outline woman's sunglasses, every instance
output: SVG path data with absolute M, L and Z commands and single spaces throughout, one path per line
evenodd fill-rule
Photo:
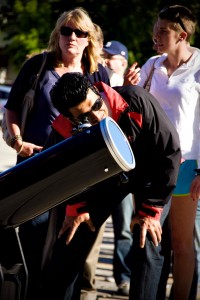
M 88 36 L 88 32 L 84 32 L 78 29 L 73 29 L 69 27 L 65 26 L 63 26 L 62 28 L 61 26 L 60 33 L 61 35 L 66 36 L 71 36 L 73 32 L 75 33 L 76 37 L 81 38 L 86 38 Z

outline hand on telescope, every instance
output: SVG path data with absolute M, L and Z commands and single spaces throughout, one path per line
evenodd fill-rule
M 90 217 L 89 213 L 84 213 L 77 216 L 66 216 L 63 223 L 62 227 L 59 233 L 58 238 L 60 238 L 62 234 L 68 230 L 69 230 L 66 241 L 66 244 L 69 244 L 77 230 L 80 224 L 83 222 L 87 223 L 91 231 L 95 231 L 95 229 Z
M 130 225 L 131 231 L 133 231 L 133 227 L 137 224 L 141 225 L 140 226 L 140 247 L 144 249 L 147 232 L 151 235 L 152 240 L 155 246 L 159 246 L 157 245 L 161 242 L 162 228 L 159 220 L 153 218 L 147 217 L 141 217 L 138 215 L 134 216 Z

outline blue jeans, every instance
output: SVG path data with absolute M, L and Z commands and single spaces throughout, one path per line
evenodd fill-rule
M 115 246 L 114 250 L 113 269 L 113 274 L 115 281 L 117 285 L 124 282 L 130 282 L 131 270 L 131 257 L 130 252 L 132 244 L 132 233 L 130 230 L 130 224 L 132 219 L 133 213 L 133 199 L 132 194 L 128 194 L 118 206 L 114 210 L 112 214 L 112 218 L 114 231 L 114 239 Z
M 162 251 L 162 242 L 156 247 L 153 243 L 149 234 L 147 234 L 145 246 L 144 248 L 137 247 L 140 241 L 140 229 L 139 225 L 134 227 L 133 233 L 132 256 L 132 270 L 131 275 L 130 294 L 129 299 L 134 300 L 156 300 L 158 288 L 162 272 L 165 257 Z M 161 218 L 162 226 L 169 212 L 171 202 L 168 202 L 164 207 Z

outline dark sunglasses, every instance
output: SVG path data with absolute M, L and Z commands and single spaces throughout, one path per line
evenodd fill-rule
M 168 6 L 164 8 L 160 11 L 159 16 L 161 16 L 161 18 L 165 18 L 175 22 L 179 23 L 179 24 L 186 33 L 187 31 L 180 16 L 180 13 L 176 10 L 169 6 Z
M 71 120 L 75 122 L 75 123 L 80 122 L 82 123 L 86 121 L 85 120 L 89 118 L 89 116 L 92 111 L 96 111 L 100 110 L 103 104 L 103 102 L 104 102 L 102 97 L 99 97 L 94 103 L 89 112 L 87 112 L 78 116 L 79 117 Z
M 65 26 L 63 26 L 62 28 L 61 26 L 60 33 L 61 35 L 66 36 L 71 36 L 73 32 L 75 33 L 76 37 L 81 38 L 86 38 L 88 36 L 88 32 L 84 32 L 78 29 L 73 29 L 69 27 Z

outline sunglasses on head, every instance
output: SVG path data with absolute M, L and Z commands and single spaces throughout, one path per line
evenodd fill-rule
M 76 37 L 82 38 L 86 38 L 88 36 L 88 32 L 84 32 L 78 29 L 73 29 L 69 27 L 65 26 L 63 26 L 62 28 L 61 26 L 60 33 L 61 35 L 66 36 L 71 36 L 73 32 L 75 33 Z
M 160 11 L 159 16 L 161 16 L 162 17 L 173 21 L 179 23 L 179 24 L 184 31 L 187 32 L 187 31 L 180 16 L 180 13 L 176 11 L 178 10 L 176 9 L 171 8 L 173 7 L 168 6 L 164 8 Z
M 96 111 L 100 110 L 103 104 L 103 99 L 104 98 L 101 97 L 97 98 L 90 110 L 90 111 L 87 112 L 78 116 L 78 117 L 72 120 L 76 122 L 76 123 L 79 122 L 84 123 L 86 119 L 88 119 L 90 114 L 92 111 Z

